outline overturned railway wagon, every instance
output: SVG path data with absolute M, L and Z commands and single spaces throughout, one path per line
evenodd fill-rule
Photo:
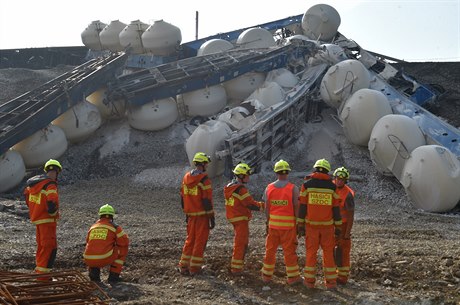
M 87 61 L 48 83 L 0 106 L 0 141 L 1 193 L 10 190 L 23 179 L 26 169 L 35 167 L 49 157 L 58 158 L 64 152 L 53 149 L 53 137 L 60 137 L 59 143 L 80 142 L 103 122 L 115 117 L 125 117 L 132 128 L 153 131 L 166 128 L 177 121 L 189 122 L 194 130 L 185 144 L 189 161 L 197 151 L 204 151 L 214 159 L 209 169 L 210 176 L 226 174 L 237 162 L 244 161 L 257 170 L 264 160 L 276 160 L 285 148 L 295 142 L 301 123 L 318 120 L 324 107 L 334 109 L 349 141 L 357 145 L 368 147 L 371 159 L 382 175 L 396 176 L 416 206 L 428 211 L 441 212 L 450 210 L 460 201 L 460 189 L 452 187 L 460 182 L 460 131 L 426 110 L 426 106 L 434 104 L 442 92 L 441 88 L 423 84 L 396 68 L 383 56 L 367 51 L 339 32 L 340 16 L 334 8 L 324 4 L 311 7 L 306 13 L 181 44 L 180 29 L 162 20 L 149 26 L 139 21 L 126 25 L 115 22 L 106 25 L 96 20 L 82 32 L 82 41 L 89 49 L 86 54 Z M 32 150 L 34 157 L 24 158 Z M 70 136 L 78 133 L 77 141 Z M 158 42 L 159 36 L 167 40 Z

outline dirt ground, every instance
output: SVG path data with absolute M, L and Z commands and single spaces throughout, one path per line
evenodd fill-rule
M 455 212 L 440 214 L 428 213 L 415 209 L 396 179 L 380 175 L 371 163 L 368 150 L 348 143 L 340 127 L 325 110 L 322 123 L 306 123 L 301 128 L 297 142 L 284 151 L 282 157 L 290 163 L 292 168 L 291 181 L 300 186 L 304 174 L 309 172 L 314 161 L 321 157 L 329 158 L 333 167 L 346 166 L 353 174 L 349 185 L 357 191 L 355 224 L 352 232 L 353 240 L 351 282 L 337 291 L 325 291 L 318 275 L 317 289 L 309 290 L 301 286 L 289 288 L 285 283 L 284 265 L 280 251 L 273 283 L 265 286 L 259 278 L 264 253 L 265 221 L 261 213 L 255 212 L 250 225 L 250 247 L 246 257 L 245 274 L 234 277 L 229 272 L 233 233 L 230 224 L 226 222 L 222 189 L 228 179 L 224 177 L 213 178 L 216 227 L 211 233 L 205 254 L 206 267 L 203 275 L 192 277 L 180 275 L 176 269 L 185 237 L 185 220 L 180 208 L 179 193 L 180 181 L 188 166 L 184 143 L 189 133 L 184 122 L 178 123 L 160 132 L 143 132 L 130 129 L 124 120 L 108 122 L 83 143 L 72 145 L 60 160 L 64 167 L 60 180 L 61 220 L 58 225 L 58 248 L 55 271 L 73 269 L 85 271 L 82 256 L 86 231 L 96 219 L 99 206 L 108 203 L 117 209 L 116 222 L 124 228 L 131 240 L 130 252 L 122 276 L 125 282 L 114 288 L 106 288 L 114 304 L 424 304 L 460 304 L 460 215 Z M 30 224 L 24 202 L 20 195 L 23 184 L 16 189 L 0 195 L 0 270 L 30 272 L 34 269 L 35 239 L 34 226 Z M 460 126 L 458 75 L 459 64 L 432 64 L 428 70 L 423 64 L 411 68 L 420 72 L 417 79 L 431 75 L 433 80 L 443 80 L 442 84 L 449 92 L 437 110 L 444 113 L 456 113 L 444 118 L 456 127 Z M 36 79 L 38 74 L 44 82 L 53 75 L 48 71 L 34 71 L 7 69 L 0 71 L 0 101 L 3 102 L 19 94 L 15 84 L 28 77 Z M 260 199 L 265 186 L 274 179 L 271 162 L 265 162 L 260 173 L 252 175 L 248 188 L 256 199 Z M 298 253 L 302 267 L 305 260 L 305 240 L 299 240 Z M 125 143 L 121 148 L 114 144 L 117 140 Z M 314 145 L 320 135 L 322 145 Z M 29 172 L 28 177 L 37 173 Z

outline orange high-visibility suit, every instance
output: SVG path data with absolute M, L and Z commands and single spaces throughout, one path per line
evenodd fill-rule
M 348 280 L 351 266 L 350 261 L 351 246 L 352 246 L 350 235 L 353 224 L 354 218 L 354 205 L 355 207 L 354 198 L 355 193 L 349 186 L 345 185 L 342 187 L 337 187 L 336 191 L 340 198 L 340 208 L 342 220 L 341 232 L 341 236 L 337 242 L 339 251 L 336 252 L 336 256 L 340 254 L 342 258 L 336 259 L 337 265 L 337 269 L 338 277 L 337 281 L 341 284 L 345 284 Z
M 55 180 L 51 179 L 46 175 L 41 175 L 30 178 L 27 182 L 27 186 L 24 191 L 25 199 L 29 209 L 29 214 L 31 222 L 36 225 L 36 240 L 37 244 L 35 273 L 50 273 L 55 261 L 57 250 L 57 242 L 56 233 L 57 221 L 59 217 L 59 199 L 58 195 L 57 184 Z
M 183 207 L 183 211 L 186 215 L 187 223 L 187 235 L 179 264 L 182 273 L 188 270 L 192 275 L 200 272 L 204 262 L 204 253 L 210 230 L 210 221 L 214 222 L 214 215 L 212 197 L 212 188 L 211 181 L 208 177 L 207 173 L 195 169 L 190 172 L 186 173 L 183 179 L 181 189 L 181 196 Z
M 298 257 L 296 253 L 297 247 L 296 219 L 297 211 L 299 190 L 295 185 L 285 180 L 278 180 L 267 186 L 265 193 L 266 203 L 266 212 L 268 220 L 268 233 L 266 239 L 266 250 L 263 264 L 262 273 L 264 281 L 269 281 L 273 275 L 275 269 L 276 259 L 276 253 L 280 244 L 283 249 L 288 285 L 300 281 L 300 269 L 298 263 Z
M 323 251 L 323 271 L 327 288 L 335 288 L 337 276 L 334 258 L 335 236 L 335 228 L 342 224 L 339 205 L 339 198 L 335 191 L 336 187 L 329 175 L 325 173 L 315 172 L 310 177 L 310 179 L 304 182 L 301 188 L 300 195 L 299 222 L 306 221 L 306 262 L 304 270 L 304 284 L 308 287 L 314 287 L 316 276 L 317 255 L 320 245 Z
M 252 213 L 251 210 L 262 210 L 265 204 L 262 202 L 255 201 L 248 191 L 244 184 L 240 183 L 236 180 L 234 180 L 224 187 L 224 193 L 226 212 L 226 216 L 229 222 L 233 225 L 234 231 L 234 241 L 233 252 L 231 262 L 231 269 L 232 273 L 240 273 L 243 269 L 244 263 L 244 259 L 249 243 L 249 221 L 252 217 Z
M 102 218 L 92 225 L 87 234 L 85 251 L 83 256 L 85 264 L 89 267 L 101 268 L 110 265 L 110 272 L 120 274 L 128 253 L 129 243 L 129 237 L 123 230 L 121 226 L 115 225 L 110 218 Z

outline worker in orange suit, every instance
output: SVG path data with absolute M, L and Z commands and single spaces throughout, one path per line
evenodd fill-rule
M 304 269 L 304 285 L 308 288 L 314 288 L 316 279 L 317 252 L 321 246 L 323 255 L 323 271 L 327 289 L 336 289 L 337 283 L 337 278 L 336 267 L 334 259 L 335 235 L 340 236 L 340 227 L 342 223 L 340 214 L 339 197 L 336 192 L 336 187 L 328 173 L 331 169 L 330 164 L 326 159 L 319 159 L 314 165 L 314 170 L 309 179 L 305 181 L 302 185 L 300 193 L 300 201 L 298 225 L 298 232 L 300 236 L 306 235 L 306 261 Z
M 128 253 L 129 243 L 129 238 L 120 225 L 115 224 L 113 219 L 115 214 L 115 210 L 111 205 L 107 204 L 100 207 L 99 212 L 99 220 L 91 226 L 87 234 L 85 250 L 83 256 L 85 264 L 88 266 L 90 279 L 95 282 L 101 282 L 100 274 L 103 267 L 110 266 L 109 276 L 107 280 L 109 284 L 114 285 L 121 281 L 120 275 Z
M 204 253 L 210 231 L 215 227 L 215 217 L 213 207 L 211 181 L 206 172 L 207 167 L 211 160 L 209 156 L 202 152 L 198 152 L 194 155 L 193 162 L 196 168 L 184 174 L 181 187 L 181 202 L 183 211 L 186 215 L 187 229 L 187 235 L 179 263 L 180 272 L 184 275 L 190 274 L 191 276 L 201 273 L 204 262 Z
M 252 210 L 258 211 L 264 209 L 264 202 L 255 201 L 246 188 L 245 184 L 249 182 L 251 170 L 248 164 L 240 163 L 233 169 L 234 179 L 224 187 L 224 194 L 227 220 L 233 225 L 234 231 L 234 239 L 233 252 L 231 262 L 231 273 L 236 275 L 242 273 L 244 265 L 244 259 L 249 243 L 249 221 L 252 217 Z
M 57 180 L 59 173 L 63 170 L 61 165 L 58 160 L 50 159 L 45 163 L 44 168 L 45 174 L 35 176 L 27 180 L 27 186 L 24 191 L 25 199 L 27 205 L 29 209 L 29 214 L 31 222 L 36 225 L 36 240 L 37 244 L 35 272 L 45 274 L 51 272 L 56 258 L 57 248 L 57 235 L 56 237 L 57 222 L 59 218 L 59 200 Z M 50 277 L 41 277 L 37 280 L 50 280 Z
M 351 232 L 354 220 L 354 209 L 355 205 L 354 198 L 355 192 L 347 184 L 350 175 L 348 170 L 344 167 L 339 167 L 333 172 L 334 182 L 337 187 L 336 191 L 340 198 L 340 210 L 342 219 L 341 234 L 336 243 L 335 254 L 338 276 L 337 283 L 344 286 L 348 280 L 350 272 L 350 266 L 351 238 Z
M 263 282 L 268 283 L 272 280 L 275 268 L 277 250 L 280 244 L 283 250 L 288 284 L 293 285 L 302 282 L 298 261 L 298 257 L 296 253 L 297 247 L 296 220 L 298 209 L 298 205 L 299 189 L 292 183 L 288 181 L 288 175 L 291 170 L 287 161 L 279 160 L 273 167 L 278 179 L 274 182 L 269 184 L 266 189 L 264 195 L 265 201 L 268 231 L 265 247 L 265 256 L 263 261 L 262 274 L 262 278 Z

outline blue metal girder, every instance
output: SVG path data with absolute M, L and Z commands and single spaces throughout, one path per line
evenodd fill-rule
M 112 56 L 90 61 L 27 93 L 0 106 L 0 155 L 7 151 L 12 146 L 43 128 L 47 127 L 51 122 L 72 107 L 81 101 L 87 95 L 106 85 L 107 81 L 115 78 L 117 71 L 123 67 L 127 56 L 124 54 L 113 54 Z
M 305 43 L 301 45 L 291 45 L 266 49 L 231 51 L 186 59 L 147 70 L 138 71 L 130 75 L 120 77 L 118 84 L 112 85 L 109 91 L 112 99 L 126 98 L 131 105 L 142 105 L 155 99 L 160 99 L 170 97 L 221 83 L 235 78 L 251 71 L 260 72 L 266 72 L 286 66 L 292 57 L 302 57 L 312 51 L 314 44 Z

